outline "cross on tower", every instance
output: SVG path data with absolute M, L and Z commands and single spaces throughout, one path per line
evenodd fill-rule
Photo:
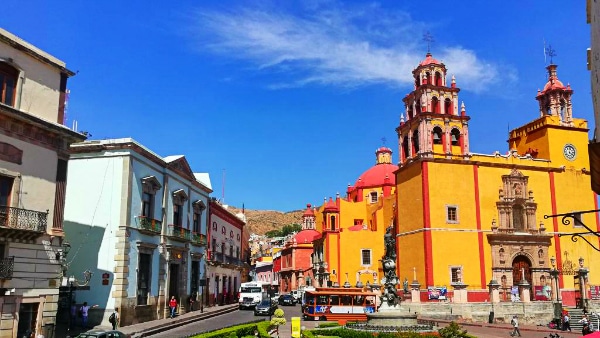
M 555 56 L 556 56 L 556 52 L 555 51 L 552 47 L 551 45 L 547 45 L 549 46 L 545 48 L 545 52 L 548 57 L 550 57 L 550 62 L 552 65 L 553 61 L 552 59 L 554 55 Z
M 430 51 L 431 43 L 434 42 L 434 38 L 433 37 L 430 33 L 431 32 L 427 31 L 423 34 L 423 41 L 426 41 L 427 43 L 427 52 L 429 53 Z

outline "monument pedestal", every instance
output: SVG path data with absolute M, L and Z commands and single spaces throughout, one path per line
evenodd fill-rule
M 468 285 L 462 283 L 462 282 L 453 285 L 454 289 L 454 293 L 453 302 L 456 303 L 466 303 L 468 302 L 467 297 L 467 287 Z
M 411 302 L 416 303 L 420 303 L 420 285 L 418 281 L 416 280 L 414 280 L 411 284 Z
M 488 286 L 489 292 L 490 302 L 494 303 L 498 303 L 500 302 L 500 298 L 499 291 L 500 285 L 497 281 L 492 279 L 489 283 Z
M 522 302 L 527 303 L 531 301 L 530 288 L 530 284 L 524 279 L 519 283 L 520 299 Z

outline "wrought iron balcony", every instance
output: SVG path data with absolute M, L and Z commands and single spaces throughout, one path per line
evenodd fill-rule
M 177 238 L 190 241 L 192 240 L 192 232 L 189 230 L 177 225 L 169 225 L 168 228 L 167 234 L 168 236 Z
M 224 262 L 224 254 L 219 252 L 214 252 L 212 258 L 213 258 L 212 260 L 216 262 Z
M 139 215 L 141 216 L 136 217 L 136 225 L 138 229 L 143 230 L 149 231 L 155 233 L 160 234 L 162 230 L 162 223 L 161 221 L 146 217 L 147 216 L 143 216 Z
M 0 279 L 4 280 L 8 279 L 12 279 L 14 267 L 14 258 L 12 255 L 11 257 L 5 258 L 0 259 Z
M 192 242 L 199 245 L 204 246 L 206 245 L 206 235 L 200 234 L 201 233 L 192 232 Z
M 43 233 L 46 232 L 48 223 L 48 211 L 42 212 L 5 206 L 0 206 L 0 226 L 15 229 L 26 230 Z

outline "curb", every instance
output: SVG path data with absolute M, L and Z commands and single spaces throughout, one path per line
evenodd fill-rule
M 520 331 L 540 332 L 553 333 L 559 333 L 562 335 L 569 333 L 569 334 L 573 333 L 577 336 L 581 336 L 575 332 L 567 332 L 542 326 L 537 326 L 533 327 L 529 326 L 519 326 Z M 486 323 L 466 322 L 462 322 L 454 321 L 461 326 L 483 327 L 490 328 L 499 329 L 512 330 L 512 326 L 504 326 L 497 323 L 491 323 L 493 324 Z M 448 320 L 434 319 L 429 319 L 423 318 L 421 319 L 439 323 L 444 323 L 448 324 L 452 322 Z
M 129 333 L 131 337 L 137 338 L 141 338 L 146 337 L 178 327 L 184 325 L 190 324 L 194 322 L 218 316 L 224 314 L 232 312 L 238 309 L 238 305 L 230 307 L 219 309 L 214 311 L 202 313 L 198 315 L 192 317 L 182 318 L 178 320 L 176 319 L 167 323 L 162 323 L 157 325 L 153 327 L 142 329 L 136 332 Z

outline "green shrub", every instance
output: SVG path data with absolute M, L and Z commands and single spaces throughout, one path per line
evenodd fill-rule
M 343 338 L 371 338 L 375 337 L 380 338 L 425 338 L 440 337 L 439 333 L 433 332 L 422 333 L 414 332 L 404 332 L 382 333 L 374 333 L 370 332 L 358 331 L 353 330 L 344 328 L 339 328 L 335 329 L 331 329 L 323 330 L 317 329 L 309 332 L 303 331 L 304 337 L 314 338 L 312 337 L 331 337 L 335 336 Z
M 258 330 L 259 337 L 264 338 L 270 338 L 270 335 L 268 333 L 268 329 L 270 325 L 266 320 L 258 322 L 243 324 L 220 329 L 213 331 L 194 336 L 194 338 L 221 338 L 244 337 L 250 337 L 254 338 L 254 332 Z
M 341 325 L 337 322 L 326 322 L 319 324 L 318 328 L 340 327 L 339 326 Z
M 446 338 L 474 338 L 476 337 L 468 334 L 467 335 L 467 330 L 462 330 L 462 329 L 457 323 L 453 322 L 451 322 L 448 326 L 438 330 L 439 333 L 441 337 Z

